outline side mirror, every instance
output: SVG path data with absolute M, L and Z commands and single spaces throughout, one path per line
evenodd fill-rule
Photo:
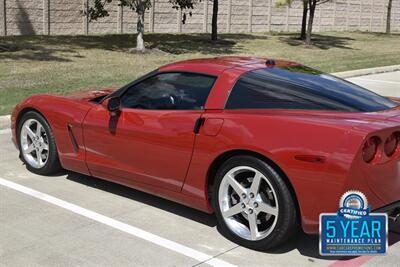
M 112 116 L 118 115 L 121 109 L 121 101 L 120 97 L 111 97 L 110 99 L 109 97 L 107 104 L 107 108 L 111 115 Z

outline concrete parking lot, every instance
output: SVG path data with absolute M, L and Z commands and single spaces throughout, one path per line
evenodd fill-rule
M 354 83 L 358 84 L 375 92 L 382 95 L 387 96 L 400 97 L 400 70 L 395 72 L 385 73 L 370 75 L 351 78 L 349 80 Z
M 7 266 L 171 266 L 335 266 L 373 266 L 377 265 L 392 266 L 399 266 L 400 258 L 400 225 L 391 225 L 389 253 L 385 256 L 345 258 L 318 256 L 318 236 L 311 236 L 300 233 L 297 237 L 278 249 L 267 252 L 257 252 L 240 247 L 223 237 L 218 231 L 214 217 L 166 200 L 122 186 L 90 177 L 70 172 L 66 172 L 56 176 L 46 177 L 35 175 L 26 170 L 18 158 L 18 154 L 10 140 L 11 135 L 9 130 L 4 129 L 0 131 L 0 266 Z M 400 96 L 400 72 L 354 78 L 349 79 L 384 95 Z

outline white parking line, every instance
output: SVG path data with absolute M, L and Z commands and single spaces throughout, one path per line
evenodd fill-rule
M 398 84 L 400 85 L 400 82 L 390 81 L 386 81 L 382 80 L 370 79 L 364 78 L 355 77 L 355 78 L 348 79 L 351 80 L 355 81 L 353 80 L 361 81 L 372 82 L 383 83 Z
M 161 237 L 138 228 L 121 222 L 92 211 L 73 204 L 49 195 L 32 189 L 18 184 L 2 178 L 0 178 L 0 185 L 7 187 L 28 195 L 55 205 L 75 213 L 96 221 L 114 228 L 134 236 L 145 240 L 178 253 L 194 259 L 212 266 L 223 266 L 232 267 L 236 266 L 225 261 L 214 258 L 211 256 L 188 247 Z

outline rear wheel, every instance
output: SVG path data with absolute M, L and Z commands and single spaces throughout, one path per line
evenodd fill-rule
M 60 171 L 61 169 L 54 137 L 51 128 L 43 116 L 36 112 L 30 111 L 23 115 L 19 123 L 18 128 L 19 147 L 21 158 L 29 170 L 35 173 L 43 175 L 49 175 Z
M 235 156 L 225 162 L 221 167 L 217 173 L 215 185 L 212 199 L 220 229 L 230 239 L 243 246 L 253 249 L 260 250 L 264 250 L 272 248 L 282 243 L 292 236 L 297 228 L 297 215 L 295 201 L 283 178 L 267 163 L 255 157 L 249 156 Z

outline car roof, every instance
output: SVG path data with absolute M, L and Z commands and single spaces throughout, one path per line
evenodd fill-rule
M 231 56 L 225 56 L 223 57 L 206 58 L 194 59 L 186 60 L 177 62 L 160 67 L 159 70 L 163 72 L 172 71 L 178 71 L 197 72 L 217 76 L 226 70 L 229 69 L 246 66 L 247 69 L 250 70 L 265 67 L 269 63 L 273 62 L 274 67 L 284 67 L 296 65 L 300 65 L 294 62 L 283 60 L 275 60 L 267 58 L 257 57 Z

